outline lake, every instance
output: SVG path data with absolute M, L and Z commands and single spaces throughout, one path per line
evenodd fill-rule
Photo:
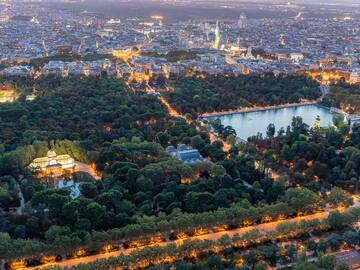
M 245 140 L 249 137 L 255 135 L 259 132 L 265 136 L 268 125 L 271 123 L 275 124 L 276 131 L 283 127 L 286 129 L 286 127 L 291 124 L 293 116 L 298 116 L 302 117 L 304 122 L 312 127 L 318 114 L 321 120 L 321 126 L 325 127 L 332 124 L 333 113 L 327 108 L 317 105 L 302 105 L 293 107 L 274 109 L 252 112 L 237 113 L 219 116 L 215 118 L 219 118 L 224 126 L 232 126 L 236 131 L 238 137 Z

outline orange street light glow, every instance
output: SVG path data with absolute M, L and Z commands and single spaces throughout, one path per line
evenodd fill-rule
M 159 15 L 154 15 L 150 17 L 152 18 L 150 19 L 158 20 L 162 20 L 165 18 L 163 16 Z

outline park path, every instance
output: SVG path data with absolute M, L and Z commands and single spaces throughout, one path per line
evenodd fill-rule
M 82 163 L 78 161 L 75 161 L 75 166 L 76 164 L 75 171 L 76 172 L 85 172 L 89 174 L 96 180 L 100 180 L 101 178 L 102 177 L 98 175 L 95 170 L 94 167 L 89 164 Z
M 323 220 L 327 218 L 331 211 L 329 208 L 328 210 L 323 212 L 317 213 L 310 215 L 293 218 L 279 221 L 275 221 L 258 225 L 245 227 L 232 230 L 225 231 L 195 236 L 184 239 L 157 243 L 136 248 L 126 249 L 121 250 L 107 253 L 88 256 L 80 258 L 69 259 L 52 264 L 61 268 L 72 267 L 82 263 L 90 263 L 95 261 L 99 259 L 107 259 L 111 257 L 119 256 L 122 254 L 128 254 L 136 250 L 142 249 L 146 247 L 157 246 L 166 246 L 171 244 L 175 244 L 179 245 L 188 240 L 217 240 L 226 235 L 232 237 L 237 234 L 241 235 L 246 233 L 254 229 L 258 229 L 262 233 L 264 234 L 268 232 L 274 231 L 277 227 L 279 225 L 286 222 L 295 222 L 315 220 Z M 354 197 L 354 205 L 348 209 L 360 207 L 360 200 L 356 197 Z M 26 268 L 23 270 L 30 270 L 41 269 L 50 265 L 44 265 L 40 267 L 32 267 Z

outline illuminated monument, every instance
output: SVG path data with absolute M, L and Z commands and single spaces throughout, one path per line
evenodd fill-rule
M 54 150 L 49 150 L 46 156 L 34 159 L 32 163 L 29 166 L 30 171 L 36 174 L 40 177 L 48 176 L 52 176 L 54 177 L 63 175 L 69 173 L 73 173 L 75 169 L 75 162 L 73 158 L 66 154 L 64 155 L 57 155 Z
M 321 122 L 320 117 L 318 114 L 315 120 L 314 127 L 314 128 L 318 130 L 321 128 Z

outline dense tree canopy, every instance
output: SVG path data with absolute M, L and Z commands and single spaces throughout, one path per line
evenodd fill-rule
M 348 128 L 344 134 L 344 127 L 348 127 L 346 123 L 342 122 L 336 127 L 323 128 L 319 130 L 310 128 L 302 122 L 302 118 L 293 118 L 292 124 L 285 130 L 281 129 L 275 137 L 252 136 L 249 141 L 257 146 L 259 158 L 266 165 L 283 176 L 287 176 L 291 178 L 290 185 L 294 186 L 299 185 L 320 191 L 330 190 L 334 186 L 338 186 L 346 189 L 350 191 L 356 191 L 359 187 L 359 175 L 360 155 L 357 138 L 359 126 L 354 126 L 353 131 L 349 137 Z M 340 192 L 334 191 L 330 198 L 332 204 L 339 204 L 341 199 L 343 206 L 347 204 Z
M 74 250 L 81 247 L 98 250 L 106 243 L 128 247 L 148 244 L 155 238 L 160 240 L 181 238 L 181 234 L 193 235 L 203 231 L 207 232 L 228 228 L 234 228 L 322 211 L 326 205 L 333 207 L 348 207 L 353 203 L 345 191 L 333 186 L 340 186 L 349 190 L 357 188 L 360 174 L 360 127 L 354 126 L 351 135 L 342 120 L 337 118 L 335 127 L 318 130 L 311 129 L 299 118 L 294 118 L 290 127 L 275 134 L 275 126 L 270 124 L 265 137 L 255 135 L 244 145 L 236 145 L 234 129 L 215 121 L 212 125 L 223 141 L 212 140 L 207 129 L 196 120 L 196 114 L 208 111 L 232 109 L 242 106 L 269 105 L 317 98 L 320 94 L 316 83 L 304 77 L 263 75 L 232 77 L 181 78 L 171 81 L 176 90 L 164 94 L 178 111 L 191 113 L 182 118 L 175 118 L 168 115 L 159 98 L 150 94 L 132 91 L 121 79 L 93 78 L 0 78 L 0 83 L 8 84 L 21 94 L 16 103 L 0 105 L 0 240 L 3 244 L 0 253 L 9 258 L 26 257 L 42 254 L 59 254 L 72 256 Z M 103 177 L 98 181 L 78 173 L 68 177 L 79 182 L 79 197 L 70 197 L 70 189 L 59 189 L 51 178 L 41 182 L 33 177 L 26 168 L 33 159 L 45 155 L 50 146 L 59 154 L 68 154 L 77 160 L 92 164 Z M 273 234 L 268 235 L 268 241 L 302 235 L 314 230 L 342 230 L 346 224 L 352 224 L 358 220 L 359 213 L 354 211 L 348 214 L 333 213 L 323 224 L 316 220 L 308 223 L 293 224 L 285 223 Z M 295 255 L 292 248 L 279 252 L 279 247 L 263 245 L 254 253 L 245 254 L 247 268 L 262 269 L 268 264 L 274 266 L 277 261 L 292 263 Z M 180 144 L 185 144 L 198 150 L 204 158 L 203 162 L 186 164 L 168 155 L 165 150 L 170 145 L 176 147 Z M 239 258 L 234 259 L 231 253 L 226 266 L 217 255 L 207 256 L 200 264 L 208 269 L 235 266 Z M 343 239 L 333 235 L 330 242 L 332 250 L 344 243 L 356 245 L 359 236 L 348 232 Z M 129 263 L 144 255 L 140 252 L 129 258 L 121 257 L 109 262 L 119 266 L 119 261 Z M 220 239 L 215 248 L 233 247 L 230 239 Z M 25 98 L 34 88 L 37 96 L 33 102 Z M 259 232 L 254 231 L 246 238 L 259 239 Z M 201 249 L 210 243 L 193 243 Z M 224 150 L 225 139 L 231 146 L 231 150 Z M 275 182 L 272 178 L 272 173 L 282 176 Z M 235 237 L 234 243 L 244 243 Z M 322 259 L 324 265 L 331 260 Z
M 245 107 L 269 105 L 276 105 L 286 103 L 293 103 L 300 102 L 302 98 L 311 100 L 319 98 L 321 93 L 316 82 L 304 76 L 292 75 L 280 75 L 277 77 L 271 73 L 257 75 L 233 77 L 227 77 L 222 75 L 212 76 L 207 75 L 205 79 L 193 77 L 185 77 L 175 78 L 170 81 L 175 91 L 163 93 L 176 109 L 184 114 L 187 113 L 200 114 L 206 112 L 220 111 L 237 109 L 240 107 Z
M 166 115 L 164 108 L 155 96 L 140 93 L 136 94 L 130 91 L 121 80 L 104 78 L 74 78 L 70 79 L 58 78 L 43 78 L 36 80 L 15 77 L 8 79 L 8 82 L 25 95 L 32 91 L 32 86 L 36 91 L 37 98 L 33 101 L 27 101 L 23 95 L 17 103 L 0 105 L 0 144 L 4 144 L 6 149 L 10 149 L 20 145 L 30 144 L 35 140 L 67 139 L 74 140 L 81 140 L 83 146 L 89 150 L 106 141 L 110 141 L 122 137 L 131 138 L 136 136 L 148 139 L 154 139 L 157 132 L 164 129 L 164 119 Z
M 340 108 L 350 113 L 358 113 L 360 110 L 360 88 L 356 85 L 352 85 L 341 82 L 331 86 L 330 92 L 327 95 L 322 102 L 325 106 Z

